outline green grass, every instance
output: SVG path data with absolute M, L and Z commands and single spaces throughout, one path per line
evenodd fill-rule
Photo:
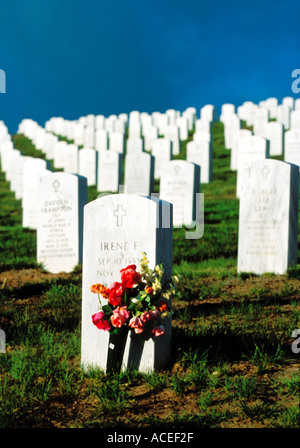
M 205 198 L 205 228 L 203 238 L 196 240 L 185 240 L 185 229 L 174 229 L 174 271 L 182 275 L 182 281 L 173 299 L 172 364 L 168 370 L 145 375 L 133 370 L 107 375 L 97 369 L 85 373 L 80 367 L 81 309 L 81 266 L 77 267 L 72 274 L 61 276 L 49 276 L 36 262 L 36 232 L 22 228 L 21 202 L 15 200 L 3 175 L 0 171 L 0 328 L 5 329 L 8 345 L 6 354 L 0 354 L 0 428 L 44 427 L 101 428 L 163 428 L 167 429 L 240 427 L 259 428 L 299 428 L 299 357 L 291 351 L 291 334 L 299 325 L 300 264 L 291 268 L 285 276 L 267 275 L 257 276 L 250 273 L 237 274 L 238 201 L 235 196 L 236 175 L 230 171 L 230 152 L 224 148 L 223 125 L 217 122 L 213 129 L 214 168 L 212 183 L 202 186 Z M 15 145 L 26 155 L 44 157 L 25 136 L 14 136 Z M 88 201 L 95 199 L 99 195 L 95 187 L 89 187 Z M 182 143 L 180 158 L 185 158 L 187 141 Z M 34 280 L 21 275 L 34 273 Z M 156 181 L 156 192 L 160 184 Z

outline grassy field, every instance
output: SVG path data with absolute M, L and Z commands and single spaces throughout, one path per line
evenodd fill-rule
M 88 375 L 80 369 L 81 299 L 81 267 L 79 266 L 70 274 L 53 275 L 46 272 L 36 262 L 36 232 L 22 228 L 21 202 L 15 199 L 2 172 L 0 172 L 0 326 L 5 332 L 7 340 L 7 353 L 0 355 L 0 428 L 160 428 L 164 429 L 207 428 L 299 428 L 299 356 L 291 351 L 292 331 L 299 328 L 300 304 L 300 264 L 293 268 L 285 275 L 268 275 L 237 274 L 238 202 L 235 195 L 236 174 L 230 171 L 230 151 L 225 149 L 222 123 L 216 123 L 213 129 L 214 157 L 213 181 L 202 188 L 205 198 L 205 234 L 200 240 L 185 240 L 184 229 L 174 229 L 174 272 L 182 274 L 182 282 L 173 301 L 173 362 L 168 370 L 147 375 L 132 371 L 108 375 L 96 369 Z M 15 147 L 21 149 L 25 155 L 43 156 L 25 136 L 14 136 Z M 96 188 L 89 188 L 89 201 L 97 197 Z M 185 158 L 186 141 L 182 143 L 180 158 Z

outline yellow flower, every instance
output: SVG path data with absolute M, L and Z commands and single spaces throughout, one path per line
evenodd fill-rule
M 161 266 L 163 265 L 157 265 L 155 268 L 155 273 L 156 273 L 161 277 L 163 275 L 164 271 L 163 267 Z
M 172 295 L 170 290 L 169 290 L 162 292 L 162 297 L 165 299 L 169 300 L 171 296 Z
M 153 292 L 154 294 L 162 289 L 162 286 L 160 280 L 157 278 L 155 278 L 155 280 L 153 284 L 152 283 Z

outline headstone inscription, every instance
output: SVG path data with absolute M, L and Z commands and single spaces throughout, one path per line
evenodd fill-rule
M 83 212 L 83 208 L 87 201 L 87 179 L 79 175 L 60 172 L 52 173 L 40 179 L 39 187 L 38 210 L 37 243 L 37 261 L 43 264 L 46 270 L 51 273 L 70 272 L 82 261 Z
M 279 274 L 284 274 L 290 266 L 297 263 L 298 215 L 299 181 L 299 170 L 298 166 L 272 159 L 267 159 L 253 162 L 248 172 L 247 185 L 240 199 L 238 250 L 238 272 L 251 272 L 258 275 L 268 272 Z

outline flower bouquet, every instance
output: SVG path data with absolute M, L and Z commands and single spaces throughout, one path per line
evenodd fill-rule
M 116 281 L 108 287 L 101 284 L 93 284 L 90 289 L 94 293 L 98 295 L 100 311 L 92 315 L 92 322 L 99 329 L 111 333 L 111 337 L 110 341 L 117 341 L 118 347 L 114 344 L 110 343 L 110 349 L 115 349 L 114 357 L 119 358 L 119 362 L 123 355 L 128 331 L 131 330 L 136 334 L 143 334 L 144 338 L 153 336 L 159 337 L 165 334 L 166 330 L 162 320 L 171 316 L 171 297 L 175 292 L 175 285 L 179 280 L 178 276 L 172 276 L 170 281 L 162 285 L 162 280 L 164 272 L 163 265 L 157 265 L 153 270 L 148 267 L 149 263 L 145 253 L 143 253 L 138 272 L 136 265 L 129 265 L 120 271 L 121 282 Z M 113 334 L 118 338 L 112 338 Z

